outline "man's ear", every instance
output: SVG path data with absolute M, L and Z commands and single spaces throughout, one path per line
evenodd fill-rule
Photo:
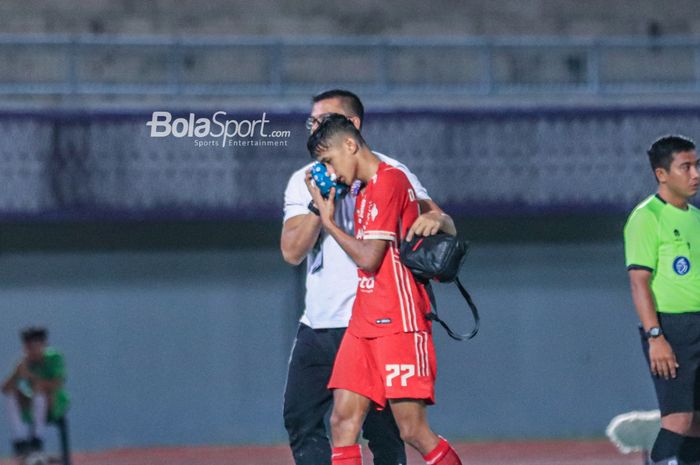
M 351 117 L 347 117 L 347 119 L 351 121 L 358 131 L 362 130 L 361 129 L 361 121 L 359 117 L 357 116 L 353 116 Z
M 352 155 L 356 154 L 359 149 L 359 146 L 356 141 L 353 137 L 347 137 L 344 142 L 345 146 L 349 153 L 354 154 Z
M 668 173 L 664 168 L 660 167 L 659 167 L 654 170 L 658 183 L 665 183 L 667 179 Z

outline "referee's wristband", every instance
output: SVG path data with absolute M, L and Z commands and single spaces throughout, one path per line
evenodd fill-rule
M 316 215 L 316 216 L 320 216 L 320 212 L 316 206 L 315 206 L 313 201 L 314 200 L 310 201 L 307 207 L 309 211 Z

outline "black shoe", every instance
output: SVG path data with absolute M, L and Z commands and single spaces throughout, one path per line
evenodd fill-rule
M 30 452 L 39 452 L 43 451 L 43 441 L 37 437 L 33 437 L 29 443 L 29 446 Z
M 25 440 L 18 440 L 12 442 L 13 451 L 15 456 L 20 457 L 27 455 L 30 451 L 30 442 Z

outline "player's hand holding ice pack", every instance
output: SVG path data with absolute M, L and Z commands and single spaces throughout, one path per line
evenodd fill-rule
M 335 198 L 337 199 L 346 195 L 349 190 L 348 186 L 336 181 L 336 174 L 334 173 L 329 174 L 325 165 L 321 163 L 317 162 L 311 167 L 311 173 L 315 184 L 324 198 L 328 198 L 331 188 L 335 188 Z

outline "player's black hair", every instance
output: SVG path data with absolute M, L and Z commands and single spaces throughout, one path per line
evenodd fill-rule
M 352 136 L 359 145 L 365 145 L 365 142 L 358 130 L 350 120 L 344 115 L 333 113 L 325 117 L 314 132 L 310 136 L 307 142 L 307 148 L 312 158 L 316 159 L 318 155 L 329 148 L 331 140 L 338 134 L 346 134 Z
M 42 342 L 46 342 L 48 338 L 48 331 L 46 328 L 38 326 L 31 326 L 24 328 L 20 331 L 20 335 L 21 339 L 25 344 L 36 341 Z
M 357 116 L 360 120 L 360 128 L 364 119 L 364 107 L 359 97 L 355 94 L 349 91 L 341 89 L 333 89 L 331 90 L 325 91 L 316 95 L 312 99 L 313 103 L 316 103 L 320 101 L 333 98 L 337 98 L 341 99 L 345 106 L 349 116 Z
M 667 171 L 669 170 L 673 160 L 673 157 L 676 153 L 695 150 L 695 144 L 691 139 L 681 135 L 667 135 L 660 138 L 653 142 L 647 152 L 653 172 L 658 168 L 662 168 Z

